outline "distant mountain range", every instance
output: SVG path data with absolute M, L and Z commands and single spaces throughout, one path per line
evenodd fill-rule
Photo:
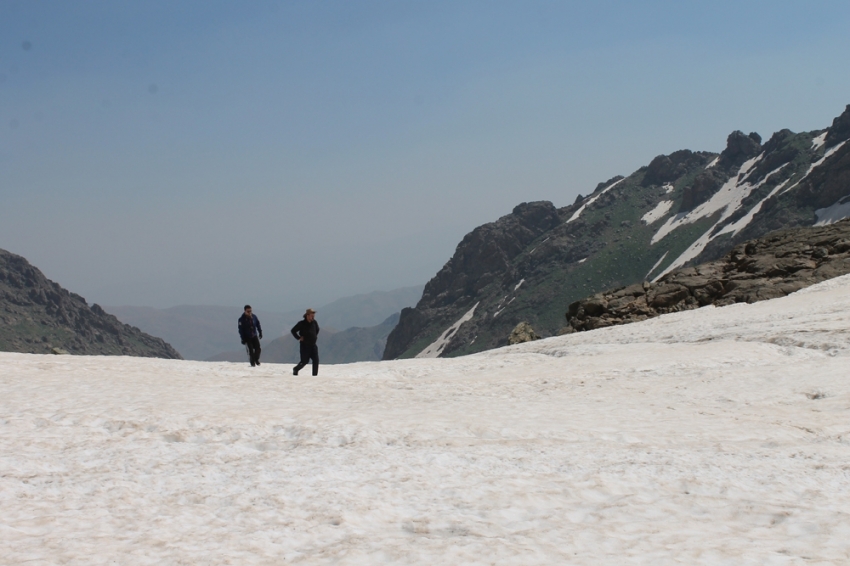
M 322 360 L 339 362 L 377 360 L 381 358 L 385 338 L 391 328 L 384 331 L 387 319 L 398 314 L 401 309 L 415 304 L 422 292 L 423 286 L 414 286 L 388 291 L 379 291 L 342 298 L 323 306 L 317 307 L 317 317 L 322 329 Z M 111 306 L 104 308 L 123 321 L 169 341 L 188 360 L 221 360 L 242 361 L 246 356 L 240 348 L 236 322 L 242 311 L 241 305 L 232 307 L 214 306 L 178 306 L 165 309 L 157 309 L 149 307 Z M 264 360 L 271 361 L 272 341 L 281 336 L 295 342 L 289 334 L 290 328 L 302 318 L 304 310 L 281 313 L 264 311 L 261 304 L 252 304 L 264 330 Z M 341 335 L 336 340 L 341 350 L 350 354 L 337 356 L 324 340 L 337 333 Z M 291 357 L 282 347 L 280 357 L 288 363 Z M 339 332 L 340 329 L 351 329 L 351 332 Z M 372 353 L 377 346 L 380 351 Z
M 65 289 L 47 278 L 24 258 L 0 249 L 0 351 L 32 353 L 63 353 L 97 355 L 121 355 L 180 359 L 180 354 L 166 342 L 123 323 L 96 304 L 89 306 L 84 298 Z
M 426 285 L 417 306 L 403 310 L 398 324 L 388 337 L 383 359 L 469 354 L 507 344 L 510 332 L 519 322 L 526 321 L 543 337 L 567 330 L 565 316 L 571 304 L 594 293 L 647 281 L 656 281 L 673 270 L 718 259 L 740 243 L 783 228 L 829 225 L 850 215 L 850 106 L 826 129 L 797 133 L 786 129 L 775 133 L 765 144 L 757 133 L 732 132 L 722 153 L 682 150 L 659 156 L 627 177 L 617 176 L 599 184 L 589 197 L 579 196 L 572 205 L 557 209 L 551 202 L 522 203 L 500 220 L 480 226 L 463 238 L 451 259 Z
M 375 361 L 380 360 L 386 345 L 386 338 L 396 325 L 400 314 L 396 312 L 380 324 L 369 327 L 354 327 L 339 331 L 323 326 L 319 336 L 319 352 L 321 363 L 346 363 L 358 361 Z M 286 334 L 262 346 L 261 363 L 277 363 L 296 364 L 300 359 L 299 344 L 287 330 Z M 210 357 L 207 361 L 216 361 L 247 362 L 247 355 L 245 349 L 233 349 Z

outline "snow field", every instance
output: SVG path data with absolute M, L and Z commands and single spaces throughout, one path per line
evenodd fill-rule
M 774 301 L 678 313 L 635 324 L 543 340 L 467 357 L 324 366 L 318 378 L 292 376 L 290 366 L 191 362 L 128 358 L 0 354 L 0 562 L 83 564 L 373 564 L 381 562 L 404 564 L 830 564 L 850 562 L 850 277 L 842 277 Z

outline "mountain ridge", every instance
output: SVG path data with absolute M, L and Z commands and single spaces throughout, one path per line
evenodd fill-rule
M 731 132 L 721 153 L 685 150 L 659 156 L 627 176 L 616 176 L 598 185 L 586 198 L 580 195 L 573 204 L 558 209 L 550 202 L 523 203 L 510 214 L 474 229 L 462 240 L 446 265 L 429 281 L 417 306 L 402 311 L 399 323 L 388 338 L 383 360 L 423 355 L 458 356 L 505 345 L 512 329 L 520 322 L 529 322 L 541 336 L 554 336 L 565 327 L 564 314 L 572 303 L 595 293 L 644 281 L 655 281 L 676 269 L 718 259 L 738 244 L 780 229 L 834 222 L 850 214 L 850 104 L 829 128 L 797 133 L 786 129 L 775 132 L 765 144 L 757 133 Z M 470 318 L 455 327 L 474 308 Z
M 122 355 L 181 359 L 180 354 L 164 340 L 145 333 L 133 326 L 124 324 L 96 304 L 89 306 L 84 298 L 63 288 L 58 284 L 46 278 L 40 270 L 33 266 L 22 256 L 0 249 L 0 336 L 0 350 L 29 353 L 65 353 L 89 355 Z

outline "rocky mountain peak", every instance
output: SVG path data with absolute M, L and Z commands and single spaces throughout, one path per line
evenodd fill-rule
M 673 181 L 685 174 L 691 168 L 697 165 L 705 162 L 705 158 L 701 155 L 688 150 L 680 150 L 667 155 L 659 155 L 651 161 L 646 170 L 642 183 L 643 186 L 660 185 Z
M 828 226 L 850 216 L 850 144 L 840 144 L 850 137 L 850 106 L 829 128 L 797 133 L 785 129 L 775 133 L 765 145 L 757 133 L 731 132 L 722 154 L 685 150 L 659 156 L 627 176 L 597 185 L 592 193 L 555 212 L 549 204 L 531 203 L 498 221 L 474 230 L 464 239 L 455 255 L 427 288 L 418 306 L 403 313 L 399 324 L 388 339 L 384 359 L 418 356 L 451 330 L 449 341 L 441 347 L 441 357 L 472 353 L 507 344 L 512 330 L 521 322 L 528 322 L 542 336 L 551 336 L 564 330 L 563 313 L 582 296 L 593 298 L 582 303 L 586 316 L 598 318 L 606 306 L 592 296 L 608 289 L 622 289 L 616 300 L 630 302 L 652 290 L 649 307 L 664 309 L 669 301 L 686 301 L 688 308 L 703 301 L 701 293 L 730 300 L 750 294 L 765 295 L 761 281 L 750 281 L 742 272 L 735 276 L 734 289 L 723 281 L 708 281 L 696 295 L 684 293 L 695 282 L 684 279 L 687 267 L 718 260 L 739 244 L 777 230 L 807 226 Z M 824 265 L 821 250 L 807 259 L 804 249 L 789 267 L 778 255 L 768 268 L 768 275 L 814 262 L 817 276 L 835 272 L 832 258 Z M 676 271 L 676 286 L 667 275 Z M 833 260 L 845 263 L 849 258 L 836 256 Z M 826 138 L 835 142 L 826 148 Z
M 844 112 L 833 120 L 832 126 L 831 126 L 825 139 L 825 146 L 829 148 L 837 144 L 850 138 L 850 105 L 847 105 Z
M 719 165 L 726 168 L 738 167 L 746 161 L 758 155 L 761 150 L 761 136 L 754 132 L 747 135 L 737 129 L 731 133 L 727 138 L 727 143 L 726 147 L 720 155 Z
M 549 201 L 524 202 L 516 206 L 511 213 L 494 222 L 482 225 L 466 235 L 457 247 L 454 255 L 430 282 L 426 284 L 420 304 L 432 306 L 440 303 L 453 302 L 466 296 L 470 296 L 488 284 L 509 265 L 510 261 L 526 248 L 537 237 L 561 223 L 556 207 Z

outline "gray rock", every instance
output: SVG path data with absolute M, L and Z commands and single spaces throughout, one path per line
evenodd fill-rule
M 566 316 L 569 326 L 576 331 L 589 330 L 633 322 L 671 312 L 677 312 L 708 305 L 723 306 L 740 302 L 750 303 L 782 297 L 820 281 L 850 273 L 850 218 L 830 226 L 799 228 L 771 234 L 759 239 L 743 243 L 733 248 L 722 260 L 671 272 L 656 283 L 647 282 L 593 295 L 570 305 Z
M 511 333 L 509 339 L 509 344 L 513 345 L 540 339 L 528 322 L 520 322 Z

